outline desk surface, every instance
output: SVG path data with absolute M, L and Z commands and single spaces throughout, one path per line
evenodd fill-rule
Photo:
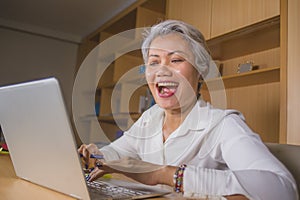
M 1 165 L 0 172 L 0 193 L 1 199 L 6 200 L 25 199 L 23 200 L 30 199 L 39 199 L 48 200 L 53 199 L 62 200 L 75 199 L 65 195 L 48 189 L 29 182 L 18 178 L 16 175 L 10 158 L 9 155 L 1 155 L 0 153 L 0 167 Z
M 37 185 L 21 179 L 16 176 L 11 160 L 9 155 L 0 154 L 0 195 L 2 200 L 17 200 L 21 199 L 25 200 L 30 199 L 57 200 L 71 200 L 75 199 L 63 194 Z M 170 194 L 160 198 L 152 198 L 153 200 L 164 199 L 174 199 L 174 197 L 177 199 L 174 195 L 178 197 L 177 194 Z M 247 199 L 240 196 L 231 196 L 226 198 L 228 199 L 235 200 L 239 199 L 240 200 Z

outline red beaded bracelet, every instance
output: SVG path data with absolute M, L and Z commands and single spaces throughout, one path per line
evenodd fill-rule
M 178 193 L 181 192 L 183 192 L 183 179 L 184 171 L 186 167 L 186 164 L 183 164 L 181 165 L 177 168 L 173 178 L 174 184 L 174 191 Z

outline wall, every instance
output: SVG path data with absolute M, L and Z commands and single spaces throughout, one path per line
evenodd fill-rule
M 60 82 L 65 101 L 69 112 L 71 111 L 71 105 L 72 91 L 75 69 L 78 44 L 30 33 L 3 28 L 0 27 L 0 86 L 20 82 L 52 76 L 57 77 Z

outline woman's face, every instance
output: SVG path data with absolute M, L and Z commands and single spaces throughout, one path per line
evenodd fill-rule
M 199 77 L 199 72 L 192 66 L 191 61 L 194 61 L 194 57 L 187 42 L 177 34 L 174 33 L 158 37 L 153 40 L 150 46 L 148 58 L 148 62 L 146 64 L 146 79 L 153 96 L 158 105 L 163 108 L 172 110 L 181 109 L 187 106 L 191 106 L 196 100 Z

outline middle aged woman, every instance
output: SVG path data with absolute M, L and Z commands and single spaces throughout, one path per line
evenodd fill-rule
M 253 133 L 251 129 L 247 126 L 241 113 L 233 110 L 225 110 L 214 108 L 208 103 L 199 98 L 199 80 L 207 74 L 213 65 L 203 35 L 192 26 L 181 21 L 167 20 L 152 27 L 146 35 L 142 48 L 143 55 L 146 66 L 146 77 L 148 85 L 155 100 L 156 104 L 146 111 L 130 129 L 120 138 L 99 150 L 95 144 L 83 145 L 79 148 L 79 152 L 83 154 L 87 163 L 91 154 L 103 154 L 105 159 L 101 161 L 97 160 L 98 167 L 90 173 L 90 181 L 109 173 L 121 173 L 143 183 L 151 185 L 164 184 L 172 186 L 176 192 L 182 192 L 187 197 L 198 197 L 225 196 L 239 194 L 250 199 L 298 199 L 295 181 L 287 169 L 270 153 L 257 134 Z

